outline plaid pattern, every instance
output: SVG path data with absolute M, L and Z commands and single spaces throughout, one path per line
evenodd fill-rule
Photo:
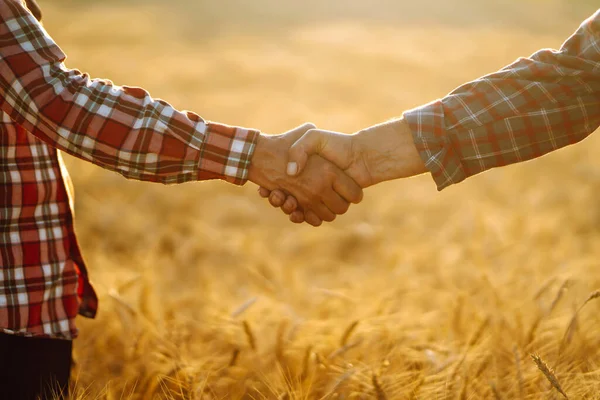
M 569 38 L 558 51 L 548 49 L 537 52 L 528 58 L 521 58 L 499 71 L 461 86 L 442 99 L 404 113 L 404 118 L 411 128 L 417 148 L 426 166 L 430 170 L 439 190 L 485 170 L 535 158 L 565 146 L 581 141 L 600 126 L 600 9 L 581 25 L 574 35 Z
M 74 320 L 77 313 L 93 318 L 97 308 L 97 298 L 90 284 L 75 236 L 73 225 L 72 200 L 68 192 L 68 177 L 61 164 L 58 149 L 124 175 L 129 178 L 167 184 L 210 179 L 220 179 L 239 185 L 246 183 L 249 164 L 259 131 L 207 122 L 194 113 L 177 111 L 164 101 L 154 99 L 141 88 L 117 87 L 108 81 L 92 80 L 86 75 L 63 66 L 65 55 L 19 0 L 2 0 L 0 7 L 0 332 L 71 339 L 78 335 Z

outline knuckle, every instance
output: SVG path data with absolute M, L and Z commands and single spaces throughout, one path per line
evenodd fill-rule
M 269 197 L 269 201 L 272 206 L 276 207 L 280 207 L 282 204 L 281 198 L 279 196 L 275 195 L 272 195 Z
M 317 226 L 321 225 L 322 221 L 318 215 L 317 217 L 317 214 L 311 210 L 306 210 L 305 213 L 305 221 L 311 225 L 313 226 Z
M 270 199 L 269 202 L 272 207 L 278 208 L 279 206 L 279 205 Z
M 332 177 L 333 179 L 335 174 L 334 168 L 331 163 L 325 163 L 322 168 L 322 170 L 323 178 L 322 183 L 326 181 L 332 181 Z
M 326 162 L 322 162 L 322 166 L 321 168 L 322 172 L 327 174 L 329 176 L 335 173 L 336 169 L 336 167 L 330 162 L 324 161 Z
M 317 204 L 321 202 L 322 200 L 320 193 L 317 191 L 313 192 L 310 192 L 308 196 L 308 199 L 311 204 Z
M 345 203 L 336 210 L 336 212 L 338 215 L 342 215 L 348 212 L 350 205 L 351 204 Z
M 307 141 L 309 141 L 313 140 L 316 136 L 317 132 L 314 128 L 311 128 L 305 133 L 303 138 Z
M 325 191 L 323 191 L 321 196 L 320 198 L 321 202 L 325 203 L 326 204 L 331 204 L 335 205 L 338 197 L 337 193 L 331 189 Z
M 338 180 L 338 172 L 337 167 L 329 163 L 328 163 L 324 169 L 325 179 L 328 184 L 331 185 Z
M 322 219 L 327 222 L 332 222 L 336 219 L 336 215 L 332 213 L 327 215 Z
M 360 203 L 363 199 L 363 192 L 364 191 L 360 190 L 355 193 L 353 201 L 356 204 Z

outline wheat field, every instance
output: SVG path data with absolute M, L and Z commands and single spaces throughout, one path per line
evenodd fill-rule
M 100 310 L 97 320 L 79 320 L 81 335 L 75 342 L 74 399 L 554 399 L 600 399 L 600 301 L 594 291 L 600 288 L 600 166 L 598 133 L 579 144 L 531 162 L 490 171 L 438 193 L 429 175 L 387 183 L 365 190 L 365 200 L 332 223 L 317 229 L 293 224 L 257 196 L 252 183 L 240 188 L 216 181 L 168 187 L 130 181 L 85 162 L 66 157 L 76 190 L 76 226 L 81 246 L 100 298 Z M 444 95 L 459 84 L 493 71 L 542 47 L 558 47 L 595 8 L 594 2 L 561 0 L 447 1 L 336 0 L 293 2 L 289 0 L 41 1 L 47 29 L 69 56 L 67 65 L 120 84 L 141 86 L 179 108 L 194 110 L 207 119 L 278 133 L 308 121 L 327 129 L 352 132 L 399 115 L 402 111 Z

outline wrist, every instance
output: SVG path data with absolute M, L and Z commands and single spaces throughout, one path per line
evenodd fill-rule
M 410 126 L 404 118 L 401 118 L 395 122 L 395 126 L 401 145 L 402 152 L 401 153 L 401 167 L 399 172 L 400 174 L 399 178 L 407 177 L 421 174 L 428 171 L 417 149 Z
M 248 180 L 258 185 L 261 185 L 262 178 L 262 174 L 261 163 L 264 159 L 265 155 L 265 147 L 267 146 L 268 140 L 264 134 L 260 133 L 257 138 L 254 151 L 248 169 Z
M 410 128 L 404 119 L 399 119 L 368 128 L 357 133 L 356 144 L 356 153 L 362 155 L 365 166 L 372 178 L 372 184 L 376 184 L 384 181 L 408 177 L 426 172 L 426 169 L 414 143 Z
M 283 170 L 283 157 L 281 153 L 280 146 L 277 145 L 278 137 L 266 135 L 261 133 L 257 139 L 255 149 L 248 170 L 248 180 L 271 191 L 277 187 L 272 181 L 273 176 L 276 176 L 275 171 L 279 170 Z

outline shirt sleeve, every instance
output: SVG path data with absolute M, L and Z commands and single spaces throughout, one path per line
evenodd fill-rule
M 176 110 L 166 102 L 153 98 L 143 89 L 131 87 L 119 87 L 106 80 L 94 80 L 76 70 L 67 69 L 63 62 L 66 56 L 38 22 L 18 0 L 5 0 L 0 2 L 0 108 L 25 129 L 56 148 L 119 173 L 129 178 L 170 184 L 196 180 L 221 179 L 240 185 L 246 183 L 249 166 L 259 131 L 209 122 L 192 112 Z
M 410 126 L 417 149 L 435 181 L 439 190 L 485 170 L 531 159 L 580 141 L 597 129 L 600 124 L 600 10 L 581 25 L 579 29 L 568 39 L 558 51 L 549 49 L 539 51 L 528 58 L 521 58 L 501 70 L 461 86 L 445 97 L 404 113 L 404 118 Z

